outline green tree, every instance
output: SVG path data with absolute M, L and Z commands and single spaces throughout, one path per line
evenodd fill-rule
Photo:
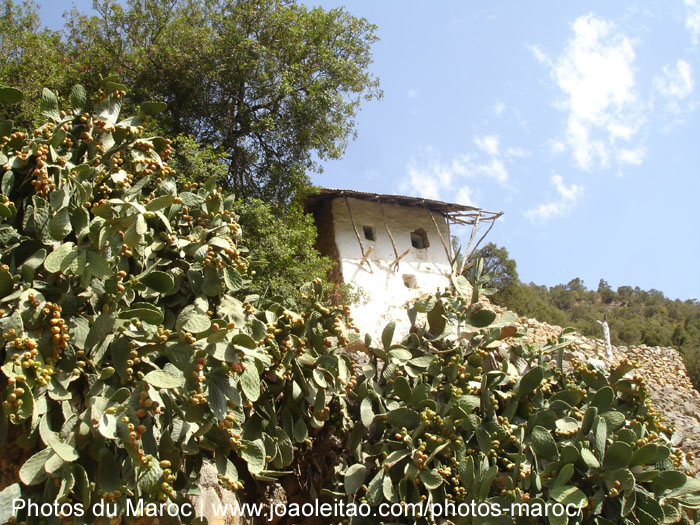
M 577 296 L 576 292 L 563 285 L 556 285 L 558 286 L 551 287 L 549 291 L 549 295 L 553 304 L 560 310 L 570 311 L 574 306 L 576 302 Z
M 248 256 L 255 266 L 256 278 L 252 290 L 266 296 L 272 294 L 285 297 L 288 301 L 295 302 L 302 296 L 297 283 L 317 278 L 324 279 L 330 269 L 331 261 L 326 257 L 321 256 L 315 248 L 316 228 L 311 216 L 304 213 L 298 199 L 286 206 L 278 206 L 253 198 L 236 201 L 234 208 L 247 239 L 249 248 Z M 227 171 L 226 154 L 220 149 L 215 149 L 210 146 L 199 146 L 191 136 L 181 135 L 173 141 L 173 152 L 169 160 L 170 164 L 187 187 L 204 184 L 212 175 L 220 181 Z M 350 299 L 345 287 L 342 299 Z
M 617 294 L 621 301 L 626 304 L 630 303 L 634 296 L 634 289 L 629 286 L 620 286 L 617 290 Z
M 484 258 L 483 272 L 488 274 L 492 277 L 489 282 L 489 286 L 501 292 L 519 283 L 519 280 L 515 261 L 511 259 L 506 248 L 500 247 L 493 243 L 488 243 L 473 253 L 471 258 Z
M 601 279 L 598 287 L 597 292 L 600 297 L 601 301 L 606 304 L 610 304 L 617 299 L 617 295 L 612 289 L 606 280 Z
M 290 1 L 268 0 L 171 0 L 164 2 L 128 0 L 125 6 L 104 0 L 95 3 L 99 16 L 85 16 L 74 12 L 67 28 L 72 57 L 87 70 L 80 81 L 88 87 L 115 69 L 134 90 L 130 100 L 137 105 L 154 98 L 168 103 L 168 111 L 158 123 L 168 135 L 191 134 L 199 144 L 215 146 L 225 152 L 226 175 L 221 182 L 233 189 L 239 197 L 258 197 L 270 202 L 287 203 L 296 190 L 308 185 L 307 171 L 320 169 L 319 160 L 339 158 L 355 132 L 354 119 L 362 99 L 381 97 L 377 79 L 367 70 L 372 60 L 369 48 L 376 39 L 374 25 L 341 9 L 308 8 Z
M 0 120 L 12 119 L 17 126 L 30 127 L 36 123 L 39 115 L 38 106 L 32 102 L 39 99 L 42 87 L 69 92 L 72 85 L 71 79 L 78 73 L 77 66 L 67 56 L 67 49 L 58 32 L 42 28 L 38 12 L 38 5 L 30 0 L 19 3 L 8 0 L 1 0 L 0 5 L 0 85 L 10 85 L 21 90 L 26 97 L 16 105 L 7 106 L 0 104 Z
M 249 258 L 256 271 L 255 291 L 266 296 L 280 295 L 294 302 L 301 297 L 298 283 L 317 278 L 324 278 L 330 269 L 331 261 L 326 257 L 321 256 L 314 246 L 317 232 L 312 216 L 305 214 L 299 206 L 294 206 L 281 210 L 258 199 L 251 199 L 247 201 L 238 201 L 234 207 L 245 234 L 256 241 L 249 244 Z
M 623 322 L 618 326 L 616 331 L 615 331 L 617 339 L 622 343 L 627 345 L 631 345 L 637 343 L 641 340 L 641 333 L 636 323 L 628 320 Z
M 658 332 L 651 330 L 647 330 L 644 334 L 642 338 L 643 343 L 649 346 L 660 346 L 663 342 L 662 336 Z
M 577 277 L 571 280 L 566 286 L 566 288 L 576 293 L 577 298 L 581 298 L 585 294 L 586 290 L 583 280 Z

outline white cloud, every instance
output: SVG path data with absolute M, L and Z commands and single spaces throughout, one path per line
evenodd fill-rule
M 494 156 L 498 155 L 499 145 L 499 137 L 495 135 L 488 135 L 481 137 L 475 137 L 474 143 L 478 148 L 487 153 Z
M 550 181 L 555 188 L 558 195 L 558 200 L 542 204 L 535 208 L 530 209 L 524 212 L 525 217 L 532 222 L 544 222 L 555 217 L 566 215 L 575 205 L 577 201 L 583 193 L 583 187 L 575 184 L 565 185 L 563 179 L 560 175 L 552 175 Z
M 617 159 L 620 164 L 625 165 L 641 165 L 646 154 L 646 150 L 643 148 L 629 149 L 621 148 L 617 154 Z
M 486 135 L 481 137 L 475 137 L 474 142 L 480 151 L 490 156 L 489 160 L 472 165 L 472 171 L 476 174 L 483 174 L 493 179 L 503 187 L 509 182 L 509 174 L 504 161 L 527 156 L 531 153 L 520 147 L 510 147 L 506 148 L 505 152 L 501 153 L 500 148 L 500 139 L 498 135 Z
M 453 179 L 466 173 L 465 158 L 456 158 L 447 163 L 442 160 L 442 153 L 431 147 L 427 147 L 421 151 L 419 157 L 412 157 L 406 165 L 408 179 L 402 183 L 401 190 L 410 194 L 438 200 L 443 198 L 442 193 L 453 189 Z
M 556 155 L 560 154 L 566 151 L 566 144 L 561 140 L 557 140 L 551 139 L 553 140 L 548 141 L 548 146 L 551 154 Z
M 550 180 L 554 185 L 556 189 L 558 194 L 562 197 L 562 199 L 568 202 L 574 203 L 582 193 L 582 187 L 577 185 L 573 184 L 568 187 L 564 185 L 563 178 L 559 175 L 554 175 Z
M 406 96 L 410 99 L 414 99 L 418 98 L 419 94 L 419 93 L 416 89 L 412 88 L 411 88 L 407 90 Z
M 519 147 L 508 147 L 505 152 L 505 158 L 515 158 L 526 157 L 530 155 L 529 151 Z
M 477 173 L 481 173 L 497 181 L 501 186 L 505 186 L 507 183 L 509 178 L 509 174 L 502 160 L 498 158 L 493 158 L 490 162 L 474 166 L 474 171 Z
M 489 112 L 493 114 L 495 117 L 505 119 L 516 123 L 524 129 L 528 129 L 528 125 L 517 107 L 507 105 L 501 100 L 497 100 L 494 105 L 489 108 Z
M 653 80 L 654 95 L 661 97 L 663 113 L 662 117 L 664 122 L 660 129 L 662 133 L 668 133 L 677 125 L 684 123 L 689 115 L 697 109 L 697 97 L 692 96 L 695 84 L 692 66 L 686 60 L 680 59 L 674 63 L 664 66 L 661 74 L 655 76 Z
M 539 45 L 527 45 L 528 48 L 533 54 L 538 61 L 547 65 L 553 68 L 553 64 L 551 60 Z
M 473 204 L 475 194 L 472 187 L 471 181 L 477 178 L 481 181 L 489 179 L 502 187 L 511 189 L 510 176 L 507 165 L 513 159 L 528 155 L 528 151 L 518 147 L 508 147 L 503 155 L 500 151 L 500 138 L 495 135 L 486 135 L 473 139 L 477 150 L 460 154 L 448 159 L 443 158 L 442 152 L 433 147 L 422 148 L 406 162 L 406 177 L 398 189 L 402 192 L 433 199 L 458 202 L 464 204 Z
M 440 184 L 436 177 L 427 174 L 418 169 L 411 167 L 407 167 L 409 182 L 408 186 L 405 185 L 401 187 L 410 189 L 409 193 L 413 196 L 413 195 L 431 199 L 440 200 Z M 406 191 L 405 189 L 401 191 Z
M 673 114 L 680 114 L 682 110 L 680 103 L 683 99 L 687 98 L 693 91 L 694 85 L 693 71 L 691 65 L 683 59 L 679 59 L 675 65 L 666 65 L 663 69 L 663 74 L 655 76 L 653 82 L 654 89 L 666 100 L 666 111 Z
M 646 105 L 638 97 L 634 75 L 635 52 L 632 40 L 616 31 L 613 24 L 592 14 L 577 18 L 573 24 L 573 35 L 563 53 L 554 60 L 549 59 L 538 46 L 529 46 L 536 59 L 550 66 L 552 77 L 565 96 L 556 106 L 568 113 L 565 139 L 577 165 L 583 169 L 590 169 L 597 166 L 607 166 L 611 159 L 617 159 L 621 141 L 629 143 L 634 140 L 644 121 L 643 114 Z M 561 149 L 560 143 L 554 142 L 554 153 Z
M 466 186 L 462 186 L 458 191 L 456 195 L 455 202 L 459 204 L 467 206 L 474 205 L 472 194 L 473 193 L 470 187 Z
M 691 35 L 691 40 L 694 45 L 698 43 L 700 36 L 700 1 L 696 0 L 685 0 L 685 4 L 687 8 L 687 15 L 685 24 Z

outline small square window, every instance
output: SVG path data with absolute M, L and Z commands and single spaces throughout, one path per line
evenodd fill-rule
M 425 230 L 420 228 L 410 234 L 411 240 L 411 244 L 414 248 L 419 249 L 424 249 L 430 246 Z
M 365 239 L 371 241 L 375 241 L 375 232 L 373 227 L 369 226 L 363 226 L 363 230 Z

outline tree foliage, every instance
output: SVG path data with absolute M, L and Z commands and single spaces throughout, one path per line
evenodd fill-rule
M 515 279 L 496 281 L 497 292 L 492 299 L 498 304 L 505 306 L 519 314 L 561 326 L 573 326 L 582 334 L 593 337 L 601 337 L 601 331 L 597 321 L 607 316 L 613 344 L 630 346 L 642 344 L 674 347 L 680 350 L 691 378 L 696 387 L 700 388 L 700 306 L 696 300 L 681 301 L 668 299 L 658 290 L 643 290 L 638 287 L 622 286 L 615 290 L 602 278 L 596 290 L 588 290 L 580 278 L 572 279 L 569 283 L 549 287 L 522 283 L 517 278 L 516 264 L 505 249 L 487 245 L 475 254 L 485 258 L 485 266 L 496 275 L 515 275 Z
M 493 243 L 488 243 L 475 252 L 474 256 L 483 259 L 483 271 L 490 276 L 490 286 L 500 291 L 505 289 L 519 282 L 515 261 L 509 258 L 510 257 L 505 247 L 499 247 Z
M 370 46 L 376 39 L 374 25 L 341 9 L 308 8 L 290 1 L 268 0 L 170 0 L 166 2 L 128 1 L 125 6 L 105 0 L 95 4 L 100 16 L 88 17 L 75 13 L 69 22 L 67 40 L 72 58 L 88 71 L 79 80 L 88 86 L 115 69 L 134 90 L 130 100 L 137 105 L 148 100 L 164 100 L 169 110 L 158 122 L 169 136 L 191 134 L 199 144 L 215 146 L 225 153 L 226 174 L 222 182 L 240 197 L 258 197 L 270 202 L 286 203 L 295 190 L 308 184 L 307 171 L 320 169 L 318 160 L 340 158 L 354 132 L 354 119 L 361 100 L 379 97 L 378 81 L 367 71 L 371 61 Z
M 238 202 L 234 207 L 240 222 L 252 238 L 259 239 L 256 243 L 250 246 L 249 258 L 259 274 L 257 292 L 267 295 L 272 294 L 283 296 L 291 300 L 299 297 L 298 283 L 311 278 L 324 278 L 330 269 L 331 261 L 317 252 L 314 247 L 316 228 L 311 215 L 304 214 L 298 206 L 280 212 L 273 206 L 258 199 L 253 199 L 246 202 Z
M 30 0 L 24 0 L 20 3 L 9 0 L 3 0 L 0 4 L 0 90 L 3 85 L 19 89 L 25 96 L 17 105 L 7 106 L 0 104 L 0 120 L 11 118 L 18 126 L 29 127 L 40 120 L 38 108 L 34 102 L 40 98 L 42 86 L 68 93 L 78 72 L 75 65 L 67 57 L 67 47 L 59 33 L 42 27 L 39 17 L 37 4 Z
M 301 203 L 302 198 L 297 197 L 285 206 L 274 205 L 255 198 L 235 200 L 234 211 L 248 241 L 249 250 L 247 254 L 256 271 L 256 278 L 253 284 L 253 290 L 264 295 L 275 293 L 291 303 L 298 301 L 301 295 L 298 283 L 319 278 L 325 281 L 332 262 L 316 250 L 314 245 L 317 234 L 316 227 L 311 216 L 304 213 Z M 181 135 L 174 140 L 170 164 L 186 188 L 193 184 L 203 183 L 213 176 L 218 180 L 222 180 L 227 170 L 225 163 L 225 153 L 210 146 L 200 147 L 192 137 Z M 351 297 L 348 285 L 341 285 L 338 303 Z M 333 284 L 325 282 L 326 294 L 333 292 Z

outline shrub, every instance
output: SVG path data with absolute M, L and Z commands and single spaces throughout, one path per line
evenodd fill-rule
M 647 330 L 644 334 L 642 339 L 643 344 L 650 346 L 661 346 L 663 343 L 663 339 L 661 335 L 657 332 L 653 330 Z
M 342 413 L 344 392 L 352 377 L 352 363 L 339 349 L 355 336 L 346 323 L 346 307 L 327 308 L 318 301 L 323 291 L 319 280 L 302 287 L 303 297 L 299 311 L 291 311 L 274 298 L 251 295 L 256 277 L 244 255 L 241 229 L 233 212 L 234 198 L 223 195 L 214 178 L 181 192 L 167 163 L 172 148 L 169 140 L 144 135 L 149 114 L 164 108 L 160 103 L 143 104 L 140 115 L 119 120 L 120 99 L 125 89 L 116 78 L 108 78 L 94 106 L 79 85 L 71 92 L 71 108 L 61 112 L 56 94 L 44 89 L 41 110 L 49 121 L 32 132 L 17 131 L 7 121 L 2 124 L 0 231 L 0 329 L 2 352 L 0 439 L 12 449 L 20 448 L 18 481 L 5 489 L 0 500 L 0 522 L 8 520 L 12 497 L 40 502 L 83 504 L 85 522 L 92 523 L 91 502 L 113 502 L 123 514 L 127 499 L 181 503 L 194 488 L 200 465 L 207 456 L 215 460 L 223 487 L 240 491 L 247 479 L 248 498 L 256 498 L 254 480 L 271 481 L 291 470 L 303 452 L 312 449 L 318 430 Z
M 258 199 L 249 199 L 245 201 L 238 201 L 234 208 L 240 221 L 251 241 L 249 259 L 259 274 L 255 282 L 255 290 L 264 295 L 273 292 L 295 303 L 299 298 L 299 282 L 314 278 L 325 279 L 331 268 L 331 262 L 328 257 L 323 256 L 313 247 L 317 234 L 316 227 L 310 214 L 305 214 L 300 207 L 292 204 L 281 210 Z M 327 283 L 325 288 L 330 291 L 333 286 Z
M 409 307 L 412 332 L 396 344 L 393 323 L 384 330 L 380 347 L 364 341 L 369 358 L 359 367 L 345 350 L 357 338 L 345 307 L 323 305 L 324 287 L 319 279 L 300 287 L 297 311 L 290 310 L 283 297 L 252 295 L 257 277 L 247 258 L 232 196 L 224 197 L 214 178 L 181 191 L 167 162 L 173 146 L 166 139 L 144 136 L 149 113 L 162 109 L 161 103 L 144 104 L 140 115 L 119 121 L 119 102 L 125 87 L 108 77 L 93 109 L 82 87 L 73 89 L 70 111 L 60 112 L 56 95 L 45 89 L 41 109 L 49 121 L 29 134 L 2 123 L 0 230 L 1 441 L 6 447 L 1 468 L 5 485 L 16 464 L 18 477 L 0 492 L 0 522 L 10 520 L 14 498 L 83 505 L 85 517 L 64 516 L 76 523 L 97 521 L 91 504 L 107 501 L 123 515 L 129 501 L 185 503 L 194 491 L 202 461 L 213 459 L 224 489 L 241 491 L 247 501 L 266 499 L 265 485 L 281 480 L 286 488 L 305 486 L 307 495 L 369 502 L 444 503 L 573 503 L 583 508 L 579 522 L 669 523 L 689 518 L 700 505 L 700 487 L 679 470 L 687 466 L 681 453 L 670 445 L 672 429 L 651 406 L 644 383 L 627 361 L 606 372 L 575 361 L 570 371 L 563 366 L 563 350 L 572 343 L 568 332 L 542 349 L 507 344 L 516 334 L 512 316 L 499 317 L 477 301 L 484 279 L 478 262 L 469 298 L 464 276 L 453 277 L 456 292 L 440 292 Z M 404 521 L 426 523 L 426 517 L 407 516 Z
M 681 521 L 689 510 L 700 506 L 700 484 L 676 469 L 686 464 L 681 452 L 670 445 L 672 430 L 650 403 L 644 379 L 631 373 L 634 365 L 624 361 L 608 372 L 574 360 L 571 370 L 565 370 L 561 352 L 573 342 L 569 330 L 540 350 L 527 347 L 505 345 L 501 342 L 515 334 L 514 316 L 497 316 L 477 302 L 478 288 L 470 300 L 460 293 L 444 292 L 418 302 L 409 309 L 412 332 L 398 344 L 393 342 L 393 324 L 384 329 L 381 347 L 373 350 L 369 365 L 365 366 L 351 397 L 353 417 L 362 424 L 353 430 L 348 443 L 352 454 L 341 485 L 347 496 L 376 505 L 382 502 L 478 504 L 485 503 L 506 507 L 515 502 L 533 508 L 544 504 L 569 503 L 582 507 L 582 516 L 572 521 L 586 523 L 656 523 Z M 548 523 L 566 523 L 568 518 L 549 515 Z M 429 516 L 414 515 L 415 522 L 429 523 Z M 455 279 L 456 288 L 465 288 L 463 278 Z M 419 322 L 422 313 L 428 321 Z

